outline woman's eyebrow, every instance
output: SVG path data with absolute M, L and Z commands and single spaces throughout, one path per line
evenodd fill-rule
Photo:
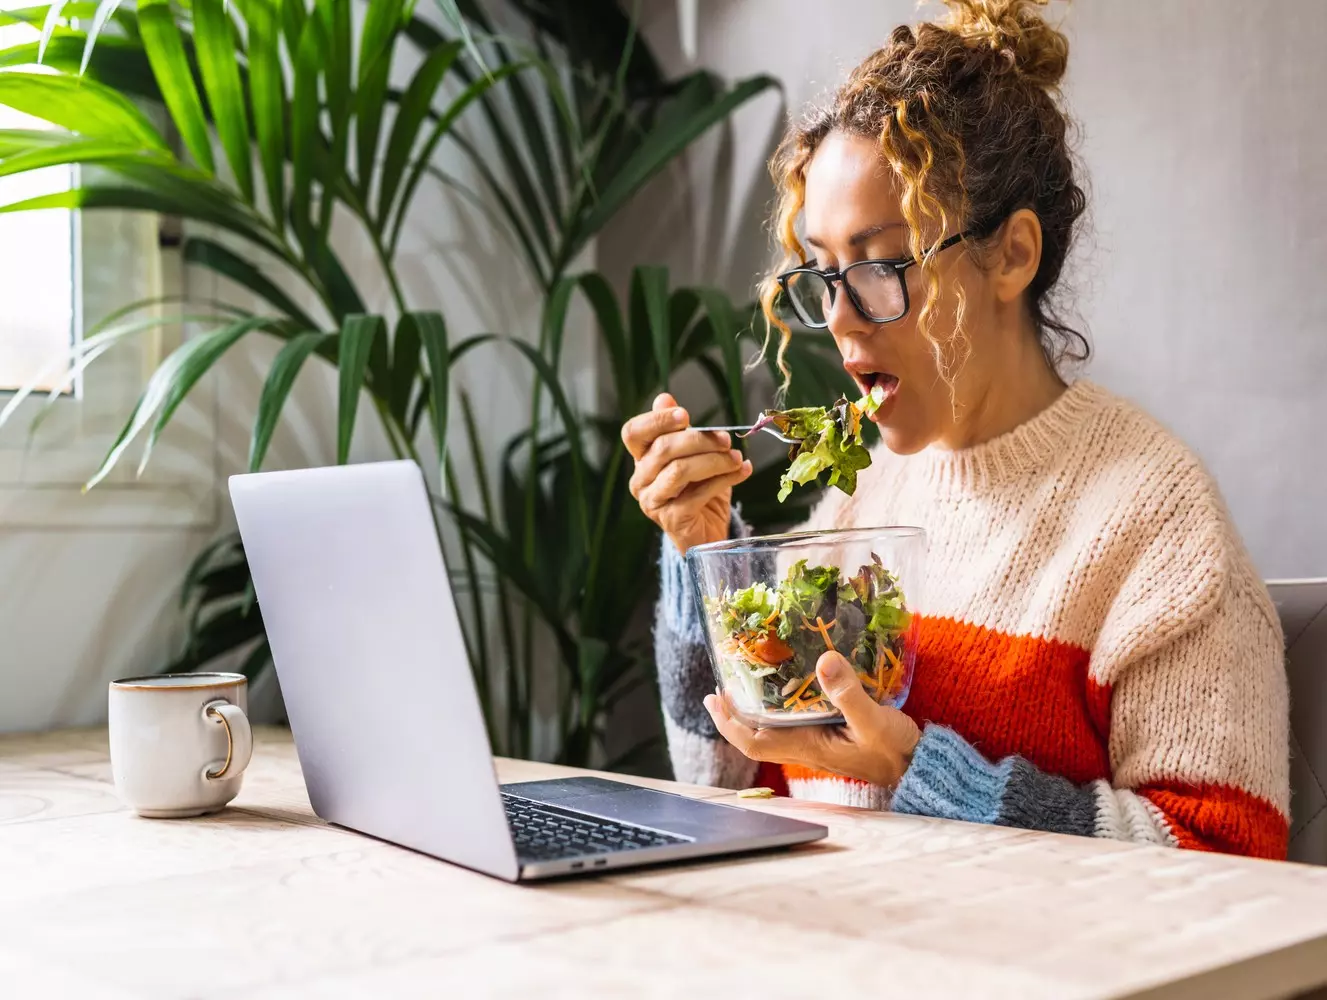
M 848 239 L 848 244 L 855 247 L 865 243 L 874 237 L 895 228 L 906 228 L 906 224 L 901 222 L 889 222 L 875 225 L 856 232 Z
M 850 236 L 847 242 L 849 246 L 857 247 L 865 243 L 874 237 L 892 229 L 901 228 L 906 228 L 906 223 L 896 221 L 874 225 L 861 230 Z M 825 244 L 818 238 L 808 235 L 805 239 L 806 243 L 820 250 L 825 250 Z

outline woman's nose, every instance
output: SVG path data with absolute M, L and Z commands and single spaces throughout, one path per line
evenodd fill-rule
M 854 306 L 845 288 L 839 286 L 829 305 L 826 320 L 830 331 L 835 337 L 859 336 L 869 332 L 869 326 Z

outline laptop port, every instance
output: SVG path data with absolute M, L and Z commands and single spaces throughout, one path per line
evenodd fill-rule
M 607 863 L 606 859 L 598 859 L 593 862 L 594 866 L 599 867 L 605 866 Z
M 572 870 L 582 869 L 584 866 L 584 862 L 578 862 L 573 862 L 570 866 Z

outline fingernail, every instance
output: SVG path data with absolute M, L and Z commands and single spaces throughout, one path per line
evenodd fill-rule
M 717 701 L 717 696 L 712 694 L 706 695 L 703 701 L 704 707 L 709 711 L 711 715 L 715 714 Z
M 745 460 L 742 464 L 743 470 L 748 473 L 752 471 L 753 466 L 751 460 Z
M 740 451 L 736 449 L 731 449 L 730 454 L 735 461 L 739 462 L 743 462 L 742 456 Z
M 686 411 L 681 408 L 676 408 L 672 410 L 671 415 L 672 419 L 677 422 L 683 422 L 686 418 Z
M 823 681 L 829 683 L 837 682 L 845 679 L 845 663 L 840 657 L 828 657 L 820 666 L 820 673 Z

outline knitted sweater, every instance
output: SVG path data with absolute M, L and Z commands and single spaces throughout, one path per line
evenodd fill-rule
M 715 684 L 684 560 L 665 538 L 655 644 L 670 752 L 678 779 L 738 788 L 758 781 L 799 797 L 962 820 L 1278 858 L 1285 856 L 1288 831 L 1288 698 L 1279 621 L 1267 593 L 1233 528 L 1217 490 L 1196 458 L 1145 414 L 1096 385 L 1080 380 L 1033 420 L 990 442 L 959 452 L 930 449 L 907 459 L 877 448 L 851 499 L 832 489 L 814 512 L 807 529 L 911 524 L 928 530 L 927 576 L 914 684 L 904 709 L 923 729 L 910 765 L 894 791 L 795 766 L 756 765 L 719 738 L 701 702 Z

